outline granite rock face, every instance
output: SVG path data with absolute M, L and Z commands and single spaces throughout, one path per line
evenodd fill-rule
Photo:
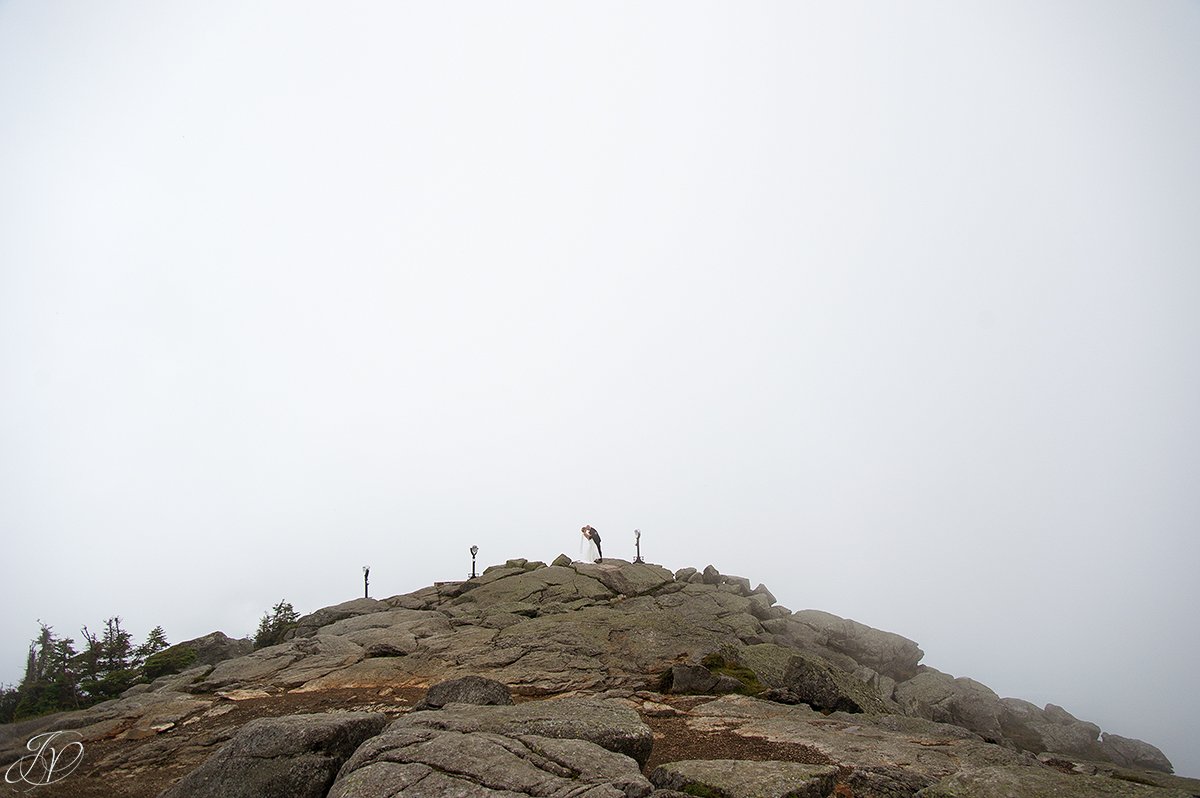
M 702 665 L 673 665 L 669 672 L 669 692 L 674 694 L 693 695 L 720 695 L 737 692 L 743 689 L 744 685 L 741 681 L 727 675 L 714 673 Z
M 170 646 L 167 651 L 180 648 L 188 648 L 196 652 L 196 657 L 192 662 L 190 666 L 213 665 L 226 660 L 247 655 L 253 651 L 253 641 L 248 638 L 237 639 L 231 638 L 219 631 L 215 631 L 207 635 Z
M 1031 703 L 1013 698 L 1005 698 L 1000 701 L 1001 707 L 999 718 L 1003 737 L 1025 751 L 1050 752 L 1092 760 L 1103 760 L 1107 758 L 1099 743 L 1101 731 L 1097 725 L 1079 720 L 1063 709 L 1052 704 L 1043 709 Z
M 909 680 L 897 684 L 893 697 L 908 714 L 944 723 L 959 725 L 972 731 L 991 742 L 1005 741 L 1001 720 L 1004 709 L 999 696 L 984 685 L 968 678 L 958 678 L 927 668 Z
M 485 706 L 498 705 L 512 705 L 513 701 L 506 686 L 494 680 L 476 676 L 469 676 L 439 683 L 430 688 L 422 700 L 414 706 L 414 710 L 440 709 L 448 704 L 468 704 Z
M 662 765 L 655 770 L 651 778 L 653 785 L 695 795 L 714 794 L 738 798 L 820 798 L 831 795 L 835 786 L 836 768 L 779 761 L 685 760 Z
M 773 644 L 761 644 L 747 647 L 738 653 L 739 660 L 756 674 L 760 680 L 777 691 L 770 697 L 789 703 L 804 703 L 818 710 L 884 713 L 889 712 L 877 690 L 854 675 L 840 671 L 819 656 L 803 653 Z
M 313 613 L 301 617 L 297 620 L 295 628 L 284 635 L 287 640 L 297 637 L 312 637 L 319 629 L 341 620 L 388 609 L 387 605 L 374 599 L 368 598 L 358 598 L 333 606 L 320 609 Z
M 815 640 L 819 645 L 846 656 L 858 664 L 872 669 L 899 682 L 912 678 L 917 674 L 918 664 L 924 655 L 916 643 L 896 634 L 875 629 L 860 623 L 817 610 L 802 610 L 790 615 L 793 620 L 810 629 L 816 636 Z
M 435 712 L 415 712 L 398 719 L 389 727 L 389 731 L 402 728 L 429 728 L 467 733 L 481 732 L 508 735 L 531 734 L 549 738 L 585 740 L 606 749 L 629 757 L 641 765 L 645 764 L 651 753 L 653 742 L 651 732 L 634 709 L 620 701 L 591 698 L 569 698 L 555 700 L 526 702 L 512 706 L 482 707 L 450 704 Z
M 328 793 L 329 798 L 426 798 L 432 796 L 469 796 L 513 798 L 520 796 L 543 796 L 547 798 L 644 798 L 654 791 L 633 760 L 579 739 L 553 739 L 530 734 L 510 736 L 481 732 L 463 732 L 415 727 L 398 727 L 370 740 L 353 755 Z
M 302 616 L 290 641 L 250 652 L 210 635 L 213 655 L 95 707 L 0 727 L 0 766 L 24 755 L 23 742 L 41 730 L 77 729 L 85 740 L 124 745 L 105 761 L 130 770 L 170 766 L 192 724 L 204 724 L 243 703 L 365 690 L 378 697 L 407 689 L 423 710 L 404 704 L 329 707 L 328 712 L 242 722 L 192 741 L 187 767 L 205 761 L 164 795 L 445 796 L 627 796 L 701 794 L 732 796 L 809 795 L 867 798 L 1074 794 L 1151 796 L 1200 795 L 1200 783 L 1168 776 L 1172 767 L 1157 747 L 1109 733 L 1053 704 L 1042 708 L 922 665 L 916 642 L 817 610 L 789 611 L 765 587 L 709 566 L 676 571 L 611 559 L 582 564 L 560 555 L 551 565 L 517 558 L 487 569 L 476 579 L 438 584 L 383 599 L 355 599 Z M 655 722 L 685 737 L 748 748 L 800 746 L 824 766 L 780 760 L 775 747 L 747 761 L 656 760 L 651 782 L 642 771 L 655 753 Z
M 1140 784 L 1129 781 L 1098 776 L 1066 775 L 1052 770 L 1014 767 L 990 767 L 953 774 L 934 785 L 917 793 L 918 798 L 1008 798 L 1015 796 L 1028 798 L 1191 798 L 1192 792 Z
M 162 794 L 162 798 L 324 798 L 342 765 L 364 741 L 379 734 L 386 723 L 385 715 L 365 713 L 340 713 L 317 715 L 300 715 L 251 721 L 228 744 L 202 765 Z
M 1101 745 L 1106 759 L 1120 766 L 1157 771 L 1168 773 L 1172 772 L 1171 764 L 1159 749 L 1154 746 L 1139 740 L 1127 738 L 1115 734 L 1103 733 Z

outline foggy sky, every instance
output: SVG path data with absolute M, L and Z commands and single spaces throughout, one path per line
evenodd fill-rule
M 118 613 L 138 639 L 160 623 L 173 643 L 215 630 L 245 636 L 281 597 L 304 613 L 360 595 L 363 564 L 378 598 L 467 575 L 473 543 L 483 564 L 577 553 L 579 526 L 595 525 L 609 555 L 632 559 L 635 526 L 648 559 L 673 569 L 710 564 L 768 585 L 783 605 L 828 611 L 916 639 L 929 665 L 1161 746 L 1181 774 L 1200 777 L 1200 699 L 1186 686 L 1200 651 L 1196 625 L 1200 462 L 1200 5 L 1194 2 L 313 4 L 45 3 L 0 3 L 0 682 L 17 683 L 39 618 L 67 636 Z

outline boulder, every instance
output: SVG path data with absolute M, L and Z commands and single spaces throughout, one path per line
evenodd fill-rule
M 623 596 L 637 596 L 650 593 L 661 587 L 674 581 L 672 573 L 661 566 L 643 563 L 633 564 L 617 560 L 607 559 L 600 564 L 582 563 L 574 564 L 573 568 L 577 573 L 594 579 L 616 594 Z
M 447 704 L 500 705 L 514 705 L 508 687 L 494 680 L 476 676 L 467 676 L 460 678 L 441 682 L 431 687 L 421 701 L 414 706 L 414 710 L 433 710 L 440 709 Z
M 329 798 L 423 798 L 461 796 L 512 798 L 519 796 L 577 796 L 581 798 L 646 798 L 653 790 L 634 760 L 581 739 L 547 737 L 516 732 L 510 735 L 393 725 L 387 732 L 368 741 L 349 759 L 329 793 Z
M 774 617 L 773 609 L 769 598 L 762 594 L 752 594 L 748 597 L 750 602 L 750 613 L 756 618 L 760 620 L 768 620 Z
M 249 654 L 253 651 L 253 642 L 250 638 L 233 639 L 218 630 L 204 636 L 175 644 L 164 651 L 181 648 L 189 648 L 197 653 L 191 663 L 191 667 L 202 665 L 215 665 L 220 662 Z
M 655 786 L 694 795 L 715 795 L 727 798 L 822 798 L 833 793 L 837 771 L 834 767 L 778 761 L 702 760 L 683 760 L 660 765 L 650 777 Z
M 397 634 L 389 630 L 372 630 L 353 635 L 352 641 L 364 647 L 364 657 L 368 658 L 377 657 L 398 657 L 405 656 L 414 652 L 418 645 L 415 637 L 409 634 Z
M 750 580 L 744 577 L 729 575 L 721 575 L 720 585 L 727 586 L 740 595 L 749 597 L 752 592 L 750 584 Z
M 1032 703 L 1012 698 L 1003 698 L 1001 702 L 1000 722 L 1004 738 L 1018 748 L 1035 753 L 1050 752 L 1096 761 L 1107 759 L 1099 744 L 1100 728 L 1094 724 L 1079 720 L 1061 708 L 1051 704 L 1043 710 Z
M 558 567 L 569 567 L 573 560 L 565 554 L 560 554 L 552 561 L 551 565 Z
M 894 698 L 906 714 L 924 718 L 937 722 L 959 725 L 974 732 L 990 742 L 1000 742 L 1005 739 L 1000 718 L 1004 710 L 999 698 L 992 690 L 977 681 L 964 677 L 956 678 L 929 668 L 913 678 L 896 685 Z
M 816 633 L 820 644 L 849 657 L 857 663 L 868 667 L 899 682 L 913 678 L 917 673 L 918 664 L 924 654 L 915 642 L 896 634 L 878 630 L 857 622 L 816 610 L 804 610 L 792 613 L 791 618 L 808 627 Z
M 1038 798 L 1192 798 L 1187 791 L 1140 784 L 1108 777 L 1065 774 L 1046 767 L 1023 767 L 1003 766 L 966 770 L 955 773 L 915 794 L 920 798 Z
M 1122 737 L 1118 735 L 1106 733 L 1102 735 L 1101 747 L 1107 759 L 1123 767 L 1151 770 L 1169 774 L 1173 772 L 1173 766 L 1163 753 L 1156 747 L 1140 740 Z
M 854 669 L 853 676 L 877 692 L 889 710 L 898 712 L 899 708 L 893 699 L 896 682 L 889 677 L 884 676 L 865 666 L 860 665 Z
M 754 672 L 762 683 L 778 690 L 770 697 L 788 703 L 805 703 L 817 710 L 832 711 L 884 713 L 888 711 L 879 695 L 867 684 L 851 675 L 836 669 L 819 657 L 802 653 L 772 644 L 751 645 L 738 652 L 739 661 Z
M 773 605 L 777 603 L 776 597 L 774 595 L 764 584 L 760 583 L 753 590 L 751 595 L 763 595 L 767 600 L 769 605 Z
M 388 728 L 389 732 L 413 728 L 448 730 L 462 733 L 485 732 L 510 736 L 527 734 L 550 738 L 586 740 L 608 750 L 630 757 L 643 766 L 651 754 L 652 738 L 650 730 L 631 706 L 621 701 L 592 698 L 564 698 L 554 700 L 532 701 L 510 706 L 474 706 L 449 704 L 437 712 L 414 712 L 397 719 Z
M 705 567 L 701 575 L 701 580 L 704 584 L 717 585 L 721 583 L 721 575 L 717 569 L 711 564 Z
M 233 739 L 203 764 L 161 794 L 159 798 L 324 798 L 342 765 L 365 740 L 380 733 L 388 720 L 383 714 L 358 712 L 303 715 L 256 719 L 246 724 Z
M 670 683 L 666 685 L 667 692 L 672 694 L 695 695 L 720 695 L 743 691 L 745 685 L 737 679 L 727 675 L 713 673 L 706 667 L 699 665 L 676 664 L 672 666 L 665 681 Z

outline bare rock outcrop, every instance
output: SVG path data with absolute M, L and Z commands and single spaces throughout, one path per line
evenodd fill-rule
M 854 675 L 840 671 L 818 656 L 771 644 L 760 644 L 747 647 L 738 652 L 739 661 L 754 672 L 763 683 L 776 690 L 771 697 L 788 703 L 804 703 L 818 710 L 834 711 L 884 713 L 889 711 L 877 691 Z
M 831 795 L 835 786 L 836 768 L 781 761 L 686 760 L 660 765 L 650 777 L 654 785 L 666 789 L 678 790 L 691 795 L 720 795 L 732 798 L 820 798 Z
M 908 714 L 939 722 L 957 725 L 976 733 L 990 742 L 1000 742 L 1005 739 L 1001 721 L 1004 708 L 998 695 L 981 683 L 965 677 L 956 678 L 927 667 L 923 672 L 911 679 L 897 684 L 893 697 Z
M 329 792 L 329 798 L 428 798 L 432 796 L 472 796 L 504 798 L 535 796 L 550 798 L 644 798 L 654 791 L 633 760 L 580 739 L 554 739 L 531 734 L 511 736 L 481 732 L 466 732 L 414 727 L 396 727 L 368 741 L 349 760 Z
M 1143 741 L 1124 737 L 1115 734 L 1103 733 L 1101 747 L 1107 759 L 1120 766 L 1171 773 L 1172 767 L 1166 756 L 1156 747 Z
M 245 641 L 212 640 L 214 654 L 96 706 L 0 728 L 0 766 L 21 756 L 26 739 L 44 729 L 78 729 L 86 744 L 104 741 L 107 765 L 128 774 L 161 767 L 186 748 L 180 773 L 208 759 L 165 795 L 307 795 L 352 798 L 448 795 L 638 797 L 656 792 L 641 770 L 655 753 L 654 731 L 771 749 L 751 764 L 735 758 L 722 765 L 690 756 L 652 762 L 657 795 L 832 795 L 865 798 L 1080 794 L 1170 798 L 1200 792 L 1200 783 L 1168 776 L 1172 766 L 1156 747 L 1100 730 L 1059 707 L 999 697 L 985 685 L 921 665 L 922 651 L 914 641 L 824 612 L 781 608 L 767 588 L 708 566 L 677 571 L 612 559 L 583 564 L 559 556 L 552 565 L 517 558 L 487 569 L 478 578 L 437 584 L 385 599 L 355 599 L 302 616 L 290 641 L 249 653 Z M 308 702 L 298 715 L 246 722 L 254 713 L 233 714 L 235 708 L 282 701 Z M 806 763 L 781 761 L 801 748 L 814 754 Z
M 1000 699 L 1001 709 L 999 718 L 1004 738 L 1023 750 L 1038 752 L 1051 752 L 1094 761 L 1102 760 L 1106 757 L 1099 743 L 1101 731 L 1097 725 L 1079 720 L 1065 710 L 1052 704 L 1043 709 L 1029 702 L 1012 698 Z
M 1125 780 L 1101 776 L 1069 775 L 1047 768 L 1038 769 L 1022 767 L 1001 766 L 962 771 L 951 775 L 916 794 L 918 798 L 1009 798 L 1014 795 L 1023 798 L 1192 798 L 1193 793 L 1187 791 L 1141 784 Z
M 371 713 L 338 713 L 314 715 L 300 715 L 251 721 L 225 746 L 202 765 L 162 794 L 160 798 L 324 798 L 342 765 L 364 741 L 380 733 L 386 723 L 386 715 Z
M 606 749 L 629 757 L 642 766 L 649 759 L 653 743 L 652 733 L 633 708 L 621 701 L 595 698 L 564 698 L 555 700 L 526 702 L 511 706 L 447 705 L 437 712 L 415 712 L 398 719 L 389 727 L 389 731 L 402 728 L 429 728 L 467 733 L 481 732 L 509 735 L 531 734 L 543 737 L 585 740 Z
M 855 621 L 841 618 L 826 612 L 815 610 L 802 610 L 792 614 L 791 619 L 812 630 L 816 636 L 814 642 L 835 652 L 845 655 L 856 663 L 870 668 L 899 682 L 916 677 L 923 653 L 915 642 L 894 633 L 878 630 Z
M 506 686 L 494 680 L 476 676 L 468 676 L 439 683 L 430 688 L 420 702 L 413 707 L 414 711 L 440 709 L 448 704 L 467 704 L 485 706 L 513 705 L 511 694 Z

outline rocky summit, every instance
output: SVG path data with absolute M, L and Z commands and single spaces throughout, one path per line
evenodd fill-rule
M 181 672 L 164 675 L 101 705 L 0 727 L 0 765 L 30 760 L 29 740 L 55 730 L 84 747 L 83 763 L 56 783 L 37 787 L 37 795 L 191 798 L 425 798 L 462 796 L 609 798 L 655 796 L 898 798 L 1036 798 L 1040 796 L 1200 797 L 1200 781 L 1176 777 L 1163 753 L 1150 744 L 1109 733 L 1055 705 L 1039 707 L 925 666 L 915 641 L 824 612 L 782 608 L 767 587 L 708 568 L 678 570 L 616 560 L 580 564 L 562 555 L 551 564 L 513 559 L 469 581 L 442 583 L 386 599 L 356 599 L 301 617 L 284 643 L 256 650 L 216 633 L 192 642 L 205 651 Z

